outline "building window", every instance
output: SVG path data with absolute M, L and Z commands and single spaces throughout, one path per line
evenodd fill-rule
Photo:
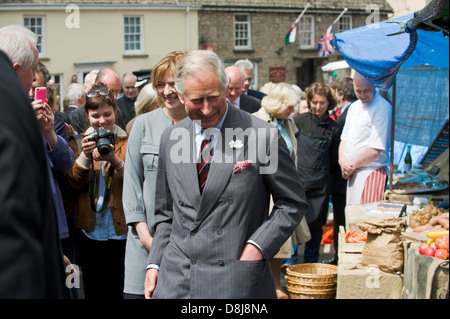
M 339 21 L 339 32 L 347 31 L 348 30 L 352 29 L 352 17 L 350 16 L 342 16 Z
M 236 14 L 234 17 L 234 49 L 251 49 L 251 31 L 250 14 Z
M 38 36 L 37 48 L 39 53 L 39 57 L 45 57 L 44 34 L 44 17 L 40 16 L 24 16 L 24 21 L 23 19 L 24 26 L 33 32 Z
M 301 18 L 301 19 L 298 25 L 299 35 L 300 49 L 313 49 L 315 48 L 315 44 L 314 39 L 315 39 L 314 28 L 314 18 L 315 17 L 306 15 Z
M 124 16 L 124 50 L 126 54 L 138 54 L 143 53 L 142 26 L 142 18 L 138 16 Z

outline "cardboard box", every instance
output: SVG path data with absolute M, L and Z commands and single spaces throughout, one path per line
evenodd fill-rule
M 339 249 L 338 256 L 338 260 L 339 264 L 343 263 L 348 264 L 358 264 L 361 260 L 364 244 L 352 243 L 346 243 L 345 236 L 346 232 L 343 226 L 340 226 L 339 236 L 338 251 Z
M 349 268 L 349 264 L 340 264 L 338 267 L 337 286 L 336 299 L 402 299 L 402 291 L 403 279 L 401 275 L 397 274 L 387 273 L 380 270 L 375 266 L 369 267 L 363 267 Z

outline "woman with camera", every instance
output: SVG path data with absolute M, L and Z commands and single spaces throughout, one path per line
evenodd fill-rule
M 79 233 L 79 262 L 82 268 L 85 298 L 90 299 L 106 298 L 111 299 L 122 299 L 123 287 L 125 246 L 127 233 L 127 228 L 122 203 L 122 197 L 124 164 L 128 139 L 127 133 L 115 124 L 117 108 L 113 94 L 103 83 L 97 83 L 87 94 L 88 98 L 85 105 L 85 109 L 91 126 L 83 133 L 79 149 L 76 140 L 70 140 L 69 144 L 74 151 L 77 159 L 67 177 L 67 184 L 79 194 L 78 205 L 77 228 L 82 229 Z

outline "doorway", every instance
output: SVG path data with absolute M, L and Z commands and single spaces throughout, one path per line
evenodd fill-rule
M 302 66 L 297 68 L 297 85 L 304 91 L 310 85 L 314 82 L 314 59 L 306 59 L 302 61 Z

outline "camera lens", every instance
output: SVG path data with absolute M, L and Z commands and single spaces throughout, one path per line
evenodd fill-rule
M 103 156 L 108 155 L 110 151 L 110 140 L 107 138 L 100 138 L 97 143 L 97 149 L 100 155 Z

